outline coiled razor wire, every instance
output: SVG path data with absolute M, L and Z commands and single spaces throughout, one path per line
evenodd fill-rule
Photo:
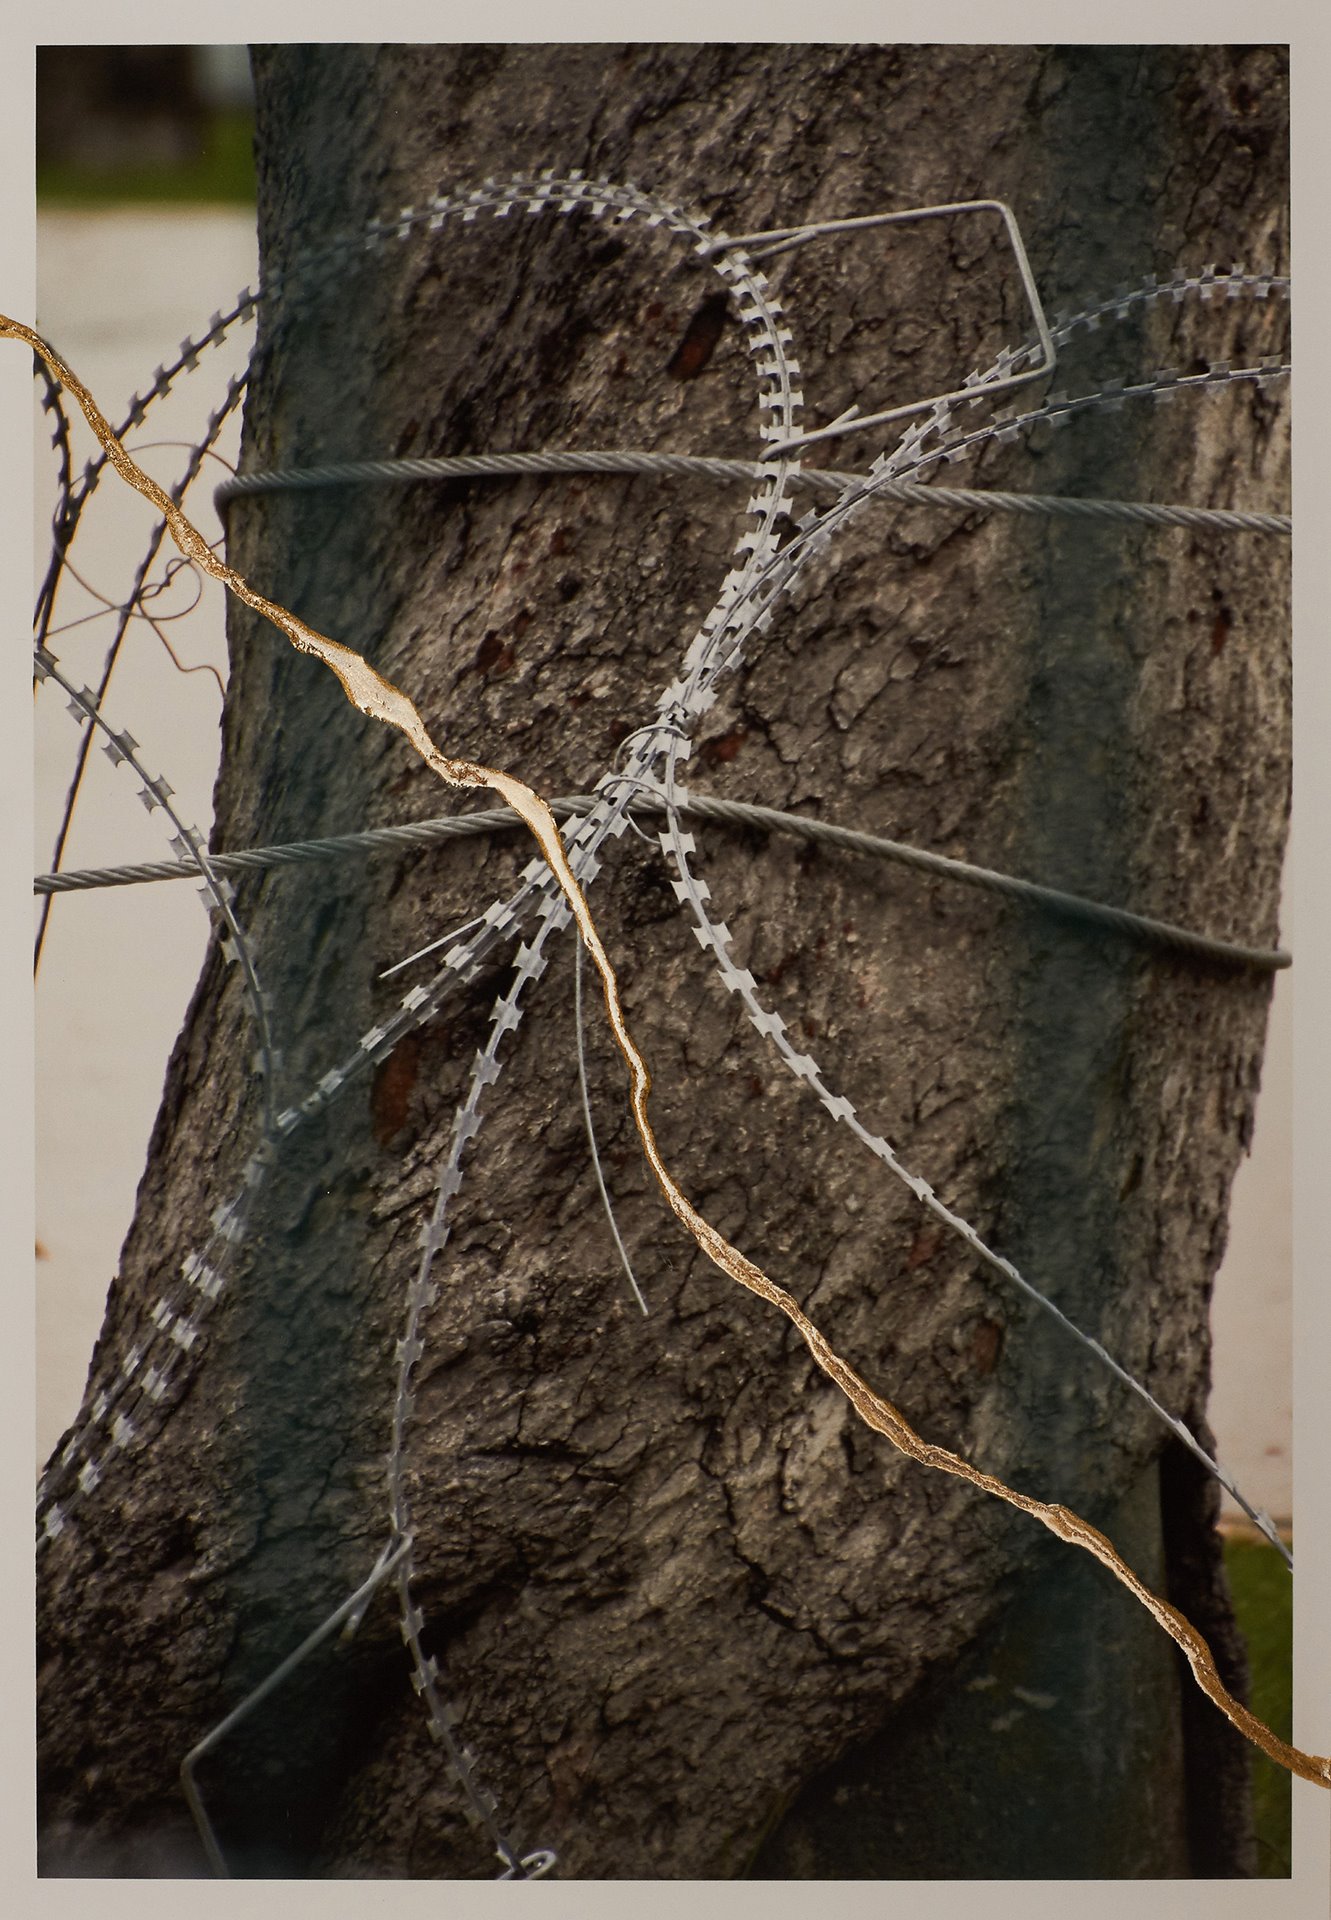
M 477 1054 L 467 1095 L 456 1113 L 450 1153 L 439 1174 L 434 1208 L 421 1234 L 420 1260 L 408 1294 L 406 1326 L 400 1342 L 388 1470 L 392 1538 L 410 1537 L 410 1512 L 405 1483 L 405 1436 L 414 1409 L 413 1370 L 423 1350 L 422 1323 L 438 1292 L 430 1269 L 450 1236 L 450 1204 L 462 1181 L 462 1158 L 479 1128 L 485 1092 L 501 1074 L 500 1044 L 521 1022 L 525 989 L 545 971 L 547 937 L 568 925 L 569 908 L 542 859 L 529 862 L 524 885 L 538 899 L 538 928 L 518 949 L 513 980 L 494 1006 L 487 1045 Z M 791 338 L 762 273 L 755 273 L 739 251 L 716 251 L 707 261 L 729 286 L 759 375 L 759 404 L 766 415 L 760 432 L 770 441 L 790 437 L 799 398 L 790 384 L 799 372 L 787 350 Z M 759 481 L 746 509 L 754 528 L 742 536 L 714 614 L 695 639 L 694 648 L 709 649 L 727 633 L 727 607 L 744 599 L 776 550 L 778 521 L 789 511 L 785 483 L 790 463 L 783 457 Z M 579 884 L 587 887 L 600 866 L 597 849 L 607 836 L 623 834 L 630 787 L 627 781 L 609 787 L 603 781 L 593 808 L 569 835 L 569 860 Z M 410 1600 L 411 1555 L 409 1548 L 398 1574 L 404 1633 L 412 1652 L 416 1685 L 428 1704 L 432 1725 L 439 1721 L 438 1667 L 421 1646 L 422 1617 Z M 639 212 L 702 251 L 708 245 L 707 223 L 630 188 L 607 194 L 604 211 L 617 200 L 620 220 Z M 626 772 L 630 781 L 647 773 L 661 751 L 654 729 L 635 743 Z M 570 212 L 580 195 L 560 205 Z M 669 688 L 662 702 L 674 701 Z
M 166 392 L 179 372 L 192 369 L 205 345 L 219 345 L 231 327 L 283 284 L 295 296 L 343 272 L 349 255 L 422 230 L 437 230 L 449 217 L 471 222 L 482 210 L 502 218 L 520 207 L 535 215 L 548 210 L 566 214 L 579 207 L 625 222 L 637 217 L 685 240 L 696 255 L 724 278 L 735 301 L 760 381 L 759 402 L 767 415 L 760 432 L 770 446 L 763 462 L 703 462 L 683 456 L 645 456 L 617 454 L 481 456 L 467 462 L 419 462 L 441 472 L 550 471 L 549 461 L 576 462 L 557 471 L 605 470 L 605 461 L 616 461 L 615 471 L 668 471 L 744 478 L 758 485 L 747 509 L 756 527 L 742 537 L 717 603 L 685 653 L 683 674 L 658 699 L 656 721 L 639 731 L 626 767 L 603 776 L 594 795 L 574 797 L 590 809 L 565 831 L 574 871 L 585 886 L 599 867 L 598 847 L 625 831 L 630 807 L 655 806 L 664 811 L 668 826 L 660 841 L 679 874 L 674 890 L 692 912 L 700 942 L 712 952 L 725 984 L 744 998 L 751 1020 L 771 1039 L 785 1062 L 871 1150 L 986 1261 L 1054 1315 L 1102 1363 L 1127 1383 L 1226 1487 L 1289 1559 L 1269 1518 L 1247 1504 L 1222 1469 L 1203 1452 L 1182 1424 L 1170 1415 L 1093 1340 L 1078 1329 L 942 1203 L 923 1180 L 906 1172 L 887 1143 L 863 1128 L 848 1101 L 830 1092 L 811 1057 L 793 1055 L 778 1017 L 750 1004 L 754 982 L 728 959 L 729 930 L 707 917 L 705 886 L 688 868 L 693 841 L 680 830 L 679 815 L 685 808 L 766 826 L 801 832 L 864 851 L 892 851 L 891 857 L 976 884 L 993 885 L 1063 911 L 1092 914 L 1104 925 L 1113 914 L 1119 930 L 1168 938 L 1206 956 L 1268 967 L 1287 963 L 1288 956 L 1218 942 L 1067 896 L 853 832 L 757 809 L 689 797 L 677 782 L 678 763 L 690 752 L 688 729 L 714 701 L 717 677 L 737 662 L 746 643 L 769 626 L 775 605 L 809 555 L 821 550 L 841 523 L 866 502 L 879 496 L 973 510 L 1060 512 L 1167 526 L 1211 526 L 1228 530 L 1288 534 L 1286 516 L 1224 513 L 1217 510 L 1093 501 L 1053 503 L 1042 497 L 921 486 L 908 476 L 925 472 L 942 460 L 954 462 L 993 440 L 1008 441 L 1040 421 L 1057 424 L 1090 407 L 1119 407 L 1128 399 L 1171 400 L 1177 392 L 1200 388 L 1213 391 L 1240 379 L 1264 384 L 1289 372 L 1286 362 L 1267 361 L 1254 368 L 1213 367 L 1203 374 L 1183 376 L 1166 371 L 1131 385 L 1123 381 L 1083 396 L 1055 395 L 1025 414 L 1009 413 L 968 431 L 952 427 L 954 403 L 971 406 L 1047 370 L 1053 344 L 1081 326 L 1089 331 L 1147 301 L 1252 297 L 1288 297 L 1288 281 L 1272 275 L 1249 275 L 1240 268 L 1220 275 L 1212 268 L 1162 284 L 1149 279 L 1046 329 L 1032 285 L 1028 283 L 1041 343 L 1005 351 L 985 373 L 971 376 L 962 391 L 903 410 L 922 414 L 890 455 L 879 456 L 868 475 L 818 473 L 811 484 L 837 496 L 830 509 L 805 515 L 784 547 L 777 529 L 792 519 L 788 489 L 803 479 L 795 452 L 809 440 L 857 431 L 882 417 L 853 421 L 855 410 L 813 436 L 797 434 L 795 413 L 803 398 L 792 382 L 799 376 L 781 306 L 743 248 L 720 234 L 710 234 L 705 216 L 695 219 L 630 187 L 588 180 L 580 172 L 561 178 L 548 169 L 538 177 L 523 175 L 462 195 L 435 195 L 422 208 L 405 208 L 395 220 L 372 222 L 367 229 L 295 264 L 285 276 L 270 274 L 258 294 L 247 288 L 227 314 L 217 313 L 200 340 L 186 339 L 172 367 L 158 367 L 152 387 L 134 399 L 122 432 L 142 421 L 151 402 Z M 421 1236 L 421 1260 L 408 1292 L 406 1322 L 400 1342 L 389 1457 L 390 1535 L 375 1572 L 282 1666 L 283 1675 L 339 1621 L 357 1624 L 372 1592 L 391 1571 L 399 1591 L 403 1635 L 412 1653 L 413 1683 L 426 1701 L 430 1727 L 462 1785 L 470 1816 L 489 1831 L 505 1868 L 500 1877 L 536 1877 L 554 1865 L 548 1849 L 524 1854 L 514 1834 L 499 1822 L 496 1804 L 474 1778 L 474 1762 L 452 1735 L 453 1715 L 439 1692 L 439 1670 L 420 1644 L 424 1621 L 411 1600 L 412 1539 L 403 1480 L 405 1436 L 413 1408 L 412 1370 L 423 1349 L 422 1326 L 438 1290 L 430 1275 L 431 1263 L 448 1238 L 448 1208 L 462 1181 L 462 1157 L 480 1125 L 482 1096 L 501 1073 L 500 1042 L 521 1023 L 524 987 L 545 969 L 547 938 L 567 925 L 568 911 L 542 860 L 532 860 L 508 902 L 495 902 L 451 939 L 435 978 L 405 995 L 398 1010 L 363 1033 L 355 1050 L 312 1085 L 300 1102 L 272 1116 L 266 1109 L 260 1143 L 248 1162 L 240 1194 L 214 1213 L 214 1232 L 202 1250 L 188 1255 L 181 1268 L 186 1290 L 196 1289 L 200 1298 L 191 1331 L 221 1291 L 232 1247 L 243 1233 L 245 1202 L 262 1182 L 285 1136 L 330 1104 L 407 1033 L 431 1017 L 446 996 L 477 975 L 499 947 L 506 945 L 535 919 L 535 928 L 517 949 L 515 977 L 494 1008 L 489 1039 L 475 1060 L 471 1087 L 456 1115 L 451 1151 L 438 1173 L 434 1211 Z M 87 464 L 77 487 L 70 487 L 66 433 L 61 445 L 63 414 L 58 414 L 55 439 L 62 461 L 61 504 L 51 564 L 38 607 L 39 642 L 47 630 L 64 555 L 106 459 L 103 454 Z M 41 1542 L 56 1537 L 66 1522 L 54 1491 L 70 1477 L 90 1431 L 106 1417 L 106 1394 L 99 1394 L 86 1406 L 62 1453 L 42 1477 Z M 316 469 L 319 477 L 247 475 L 219 490 L 219 502 L 289 484 L 327 483 L 327 469 Z M 386 843 L 380 835 L 420 835 L 421 826 L 342 838 L 342 843 L 301 843 L 305 849 Z M 181 1774 L 254 1703 L 252 1695 L 188 1755 Z M 864 223 L 824 223 L 824 227 L 782 230 L 772 253 L 836 226 Z M 96 1464 L 85 1461 L 65 1496 L 90 1495 L 97 1483 Z M 170 1334 L 178 1310 L 164 1297 L 149 1317 L 157 1335 Z M 208 858 L 216 871 L 223 860 L 252 865 L 272 850 Z M 370 463 L 379 478 L 428 477 L 396 470 L 404 463 Z M 453 831 L 478 831 L 479 814 L 447 823 Z M 122 1380 L 131 1376 L 143 1358 L 137 1344 L 122 1371 Z M 207 1846 L 210 1834 L 196 1792 L 191 1799 Z M 120 1416 L 121 1443 L 128 1448 L 147 1443 L 141 1431 L 125 1440 Z M 213 1836 L 209 1856 L 218 1871 L 224 1867 Z M 230 404 L 244 385 L 243 375 L 227 392 Z M 1014 224 L 1007 215 L 1020 260 L 1024 258 Z M 925 209 L 921 216 L 962 209 Z M 53 874 L 49 893 L 63 890 Z M 175 1342 L 183 1354 L 195 1343 Z M 260 1691 L 277 1683 L 272 1675 Z M 749 239 L 773 241 L 770 234 Z M 444 823 L 421 823 L 428 830 Z
M 131 619 L 145 595 L 149 573 L 167 537 L 166 520 L 157 520 L 126 599 L 117 611 L 115 632 L 106 653 L 97 686 L 89 694 L 93 705 L 99 708 L 105 700 Z M 245 390 L 244 381 L 231 380 L 222 404 L 210 415 L 202 438 L 191 450 L 185 470 L 170 491 L 175 504 L 181 504 L 226 421 L 239 404 Z M 84 774 L 95 730 L 88 726 L 83 733 L 54 850 L 53 865 L 59 867 L 70 829 L 75 803 Z M 68 549 L 77 517 L 69 502 L 67 455 L 62 451 L 62 497 L 57 511 L 55 551 L 62 566 L 68 566 Z M 55 577 L 48 574 L 49 594 L 43 589 L 37 641 L 39 650 L 50 637 L 50 620 L 54 607 Z M 67 449 L 69 427 L 57 397 L 54 443 Z M 36 939 L 36 958 L 39 962 L 48 922 L 49 908 L 44 902 Z M 244 937 L 237 929 L 233 935 L 244 952 Z M 246 953 L 246 965 L 252 974 L 253 959 Z M 48 396 L 55 396 L 55 388 L 48 378 Z
M 69 713 L 83 728 L 75 770 L 57 841 L 56 860 L 64 844 L 82 772 L 97 731 L 106 734 L 105 750 L 113 765 L 128 764 L 142 782 L 139 797 L 150 813 L 161 809 L 176 831 L 170 845 L 183 857 L 178 867 L 203 879 L 200 894 L 221 937 L 220 950 L 226 963 L 238 965 L 258 1044 L 251 1066 L 260 1083 L 262 1138 L 270 1138 L 281 1055 L 273 1041 L 269 1011 L 246 936 L 233 908 L 234 890 L 205 855 L 203 834 L 182 820 L 171 803 L 174 790 L 165 777 L 149 775 L 130 732 L 116 733 L 101 711 L 131 614 L 146 593 L 148 573 L 165 537 L 165 522 L 157 521 L 128 599 L 116 610 L 118 624 L 96 688 L 74 689 L 48 645 L 56 593 L 82 502 L 91 489 L 87 479 L 77 505 L 69 493 L 68 424 L 58 392 L 48 380 L 44 405 L 57 416 L 53 440 L 61 459 L 61 496 L 55 519 L 54 557 L 38 603 L 34 674 L 38 684 L 49 679 L 69 694 Z M 110 1453 L 138 1450 L 186 1380 L 187 1359 L 199 1339 L 204 1315 L 225 1284 L 226 1263 L 223 1251 L 244 1239 L 252 1175 L 243 1191 L 213 1210 L 211 1235 L 181 1265 L 183 1284 L 160 1294 L 131 1340 L 112 1384 L 89 1395 L 65 1444 L 38 1481 L 40 1545 L 58 1536 L 66 1521 L 66 1506 L 50 1495 L 63 1478 L 84 1495 L 98 1486 Z M 244 391 L 244 382 L 233 378 L 171 494 L 181 501 Z M 46 923 L 44 914 L 38 936 L 38 953 Z
M 431 1727 L 447 1751 L 454 1745 L 436 1685 L 437 1670 L 421 1649 L 419 1616 L 410 1603 L 410 1530 L 401 1473 L 403 1431 L 411 1410 L 410 1370 L 419 1348 L 413 1329 L 432 1295 L 427 1293 L 429 1261 L 441 1240 L 437 1234 L 423 1246 L 422 1269 L 409 1295 L 407 1331 L 399 1345 L 399 1380 L 394 1402 L 393 1441 L 389 1459 L 391 1520 L 394 1540 L 407 1542 L 397 1578 L 403 1605 L 403 1633 L 412 1651 L 415 1683 L 429 1707 Z M 779 308 L 765 299 L 766 282 L 723 257 L 711 263 L 737 293 L 755 351 L 772 355 L 759 369 L 774 384 L 761 395 L 761 403 L 778 417 L 762 431 L 770 440 L 789 434 L 793 426 L 792 400 L 785 346 L 790 334 L 775 324 Z M 749 507 L 759 527 L 741 543 L 742 565 L 728 576 L 721 605 L 775 547 L 774 524 L 789 506 L 781 484 L 788 463 L 782 460 L 764 477 Z M 629 188 L 609 190 L 621 220 L 643 211 L 651 225 L 663 224 L 700 244 L 703 226 Z M 470 975 L 471 963 L 513 918 L 511 908 L 489 910 L 467 956 L 455 955 L 445 970 L 457 981 Z M 276 1132 L 282 1135 L 334 1096 L 344 1079 L 336 1070 L 324 1076 L 300 1107 L 277 1117 Z M 586 825 L 598 840 L 607 831 L 623 831 L 624 796 L 615 801 L 602 800 Z M 492 1799 L 455 1765 L 474 1815 L 494 1831 L 496 1815 Z M 508 1007 L 499 1009 L 490 1049 L 491 1079 L 499 1071 L 493 1049 L 518 1020 L 515 993 Z M 381 1057 L 394 1042 L 392 1025 L 363 1035 L 360 1050 L 369 1060 Z M 484 1076 L 475 1087 L 468 1112 L 459 1116 L 454 1158 L 477 1125 L 475 1099 L 486 1082 Z M 522 1874 L 522 1856 L 514 1844 L 501 1836 L 500 1851 L 512 1874 Z M 527 969 L 514 984 L 517 990 L 544 965 L 537 946 L 530 949 Z M 414 1017 L 431 996 L 417 988 L 404 1001 L 404 1011 Z M 559 920 L 551 911 L 547 893 L 539 944 Z M 588 846 L 574 862 L 588 878 L 596 856 Z M 527 875 L 528 886 L 538 886 L 544 863 L 532 862 Z M 549 203 L 550 193 L 538 190 L 529 204 L 533 212 Z M 437 197 L 433 205 L 440 218 L 449 208 Z M 264 1160 L 256 1155 L 256 1179 L 262 1179 Z M 570 212 L 578 194 L 560 207 Z M 511 202 L 494 210 L 510 212 Z
M 151 776 L 139 758 L 137 741 L 126 731 L 117 733 L 102 714 L 97 696 L 90 688 L 79 689 L 63 675 L 54 656 L 43 647 L 34 654 L 34 668 L 39 679 L 49 679 L 65 691 L 71 716 L 107 736 L 104 749 L 114 766 L 128 765 L 142 783 L 138 796 L 149 813 L 161 809 L 175 830 L 171 845 L 189 859 L 179 863 L 178 871 L 196 873 L 204 883 L 200 890 L 216 920 L 224 926 L 223 948 L 226 959 L 239 963 L 259 1041 L 259 1052 L 253 1064 L 262 1081 L 265 1122 L 271 1121 L 275 1063 L 267 1009 L 244 936 L 233 909 L 234 890 L 225 879 L 220 879 L 205 849 L 201 832 L 184 822 L 172 804 L 174 790 L 164 778 Z

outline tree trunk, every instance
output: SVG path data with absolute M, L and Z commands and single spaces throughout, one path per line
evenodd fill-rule
M 1245 1750 L 1149 1618 L 1104 1570 L 973 1488 L 910 1463 L 865 1429 L 780 1318 L 720 1275 L 671 1220 L 640 1151 L 590 973 L 584 1000 L 591 1104 L 617 1222 L 651 1312 L 643 1318 L 620 1271 L 592 1174 L 577 1088 L 572 938 L 561 936 L 486 1097 L 440 1257 L 404 1453 L 422 1634 L 503 1825 L 580 1877 L 1157 1877 L 1250 1871 Z M 299 277 L 297 259 L 444 191 L 547 166 L 640 186 L 735 233 L 941 201 L 999 197 L 1014 207 L 1050 314 L 1209 265 L 1285 273 L 1285 65 L 1271 49 L 668 47 L 275 48 L 256 53 L 262 262 L 283 284 L 261 308 L 245 466 L 516 449 L 623 447 L 756 457 L 755 373 L 723 282 L 663 225 L 516 209 L 345 252 L 336 277 Z M 1252 943 L 1274 942 L 1288 794 L 1287 549 L 1258 536 L 873 503 L 835 535 L 719 690 L 687 768 L 696 791 L 813 814 Z M 489 1009 L 512 977 L 513 944 L 281 1143 L 213 1311 L 136 1459 L 113 1454 L 42 1559 L 42 1782 L 46 1872 L 202 1872 L 176 1773 L 185 1753 L 368 1574 L 389 1532 L 385 1482 L 405 1302 Z M 689 822 L 732 955 L 826 1078 L 943 1198 L 1207 1443 L 1208 1306 L 1235 1165 L 1249 1138 L 1268 995 L 1264 977 L 1155 951 L 825 846 Z M 1243 1682 L 1214 1530 L 1217 1490 L 1137 1399 L 933 1217 L 793 1080 L 698 949 L 655 844 L 612 839 L 590 898 L 652 1074 L 662 1152 L 701 1211 L 779 1281 L 927 1438 L 1092 1521 L 1207 1634 L 1230 1684 Z M 231 564 L 411 694 L 442 751 L 508 769 L 547 794 L 589 791 L 671 681 L 728 568 L 750 489 L 675 478 L 574 476 L 275 494 L 231 505 Z M 496 1872 L 414 1692 L 390 1580 L 350 1641 L 330 1639 L 200 1767 L 199 1784 L 233 1874 L 464 1877 Z M 531 843 L 505 835 L 276 872 L 241 883 L 237 900 L 282 1052 L 275 1103 L 294 1108 L 439 959 L 385 983 L 381 970 L 514 891 Z M 1009 247 L 992 215 L 825 239 L 771 261 L 814 426 L 948 390 L 1030 330 Z M 353 712 L 328 672 L 234 605 L 217 846 L 336 834 L 456 805 L 399 738 Z M 256 1149 L 263 1115 L 240 973 L 213 950 L 180 1042 L 88 1391 L 105 1388 Z M 1280 386 L 1239 383 L 1079 413 L 940 471 L 942 484 L 1280 508 L 1288 436 Z M 1072 394 L 1281 351 L 1277 300 L 1145 300 L 1065 344 L 1054 385 Z M 807 450 L 807 465 L 863 467 L 898 428 Z

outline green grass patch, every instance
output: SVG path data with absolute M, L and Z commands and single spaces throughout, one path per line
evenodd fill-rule
M 252 145 L 253 121 L 249 113 L 235 112 L 215 116 L 206 130 L 202 149 L 197 159 L 175 167 L 159 166 L 100 170 L 64 163 L 43 163 L 37 167 L 36 188 L 38 206 L 92 208 L 128 204 L 221 204 L 253 207 L 257 197 Z
M 1224 1541 L 1224 1558 L 1238 1623 L 1247 1643 L 1251 1673 L 1251 1711 L 1285 1742 L 1292 1742 L 1292 1577 L 1276 1549 L 1266 1542 L 1231 1536 Z M 1254 1805 L 1258 1847 L 1258 1874 L 1264 1877 L 1288 1877 L 1291 1870 L 1291 1778 L 1287 1772 L 1254 1748 L 1251 1753 Z

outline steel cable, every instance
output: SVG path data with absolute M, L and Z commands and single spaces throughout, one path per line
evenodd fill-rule
M 497 478 L 528 474 L 611 473 L 753 481 L 771 472 L 762 462 L 638 451 L 587 450 L 345 462 L 300 469 L 256 471 L 227 479 L 213 492 L 219 514 L 234 499 L 365 482 L 391 484 L 458 478 Z M 1291 516 L 1068 496 L 1022 494 L 990 489 L 956 489 L 893 478 L 874 488 L 879 496 L 903 503 L 1020 514 L 1291 535 Z M 827 494 L 839 494 L 866 476 L 846 470 L 802 469 L 789 480 Z
M 1286 950 L 1261 948 L 1214 938 L 1176 925 L 896 841 L 802 815 L 735 801 L 706 797 L 691 791 L 682 811 L 719 822 L 780 833 L 893 862 L 1009 898 L 1069 920 L 1095 925 L 1138 941 L 1219 962 L 1270 971 L 1290 967 L 1293 958 Z M 504 807 L 337 836 L 208 855 L 211 868 L 222 873 L 263 870 L 391 847 L 419 847 L 521 827 L 520 816 Z M 33 881 L 38 895 L 179 878 L 198 872 L 189 862 L 163 862 L 46 874 Z M 585 794 L 559 797 L 548 803 L 558 819 L 576 818 L 591 811 L 596 796 Z M 635 808 L 663 814 L 665 802 L 644 791 L 634 801 Z

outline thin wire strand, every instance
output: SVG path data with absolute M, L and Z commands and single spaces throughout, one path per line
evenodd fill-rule
M 352 1630 L 358 1626 L 374 1593 L 408 1550 L 409 1541 L 403 1540 L 384 1549 L 370 1575 L 287 1656 L 186 1754 L 179 1768 L 180 1783 L 213 1873 L 217 1878 L 231 1878 L 230 1871 L 193 1775 L 199 1762 L 215 1748 L 344 1622 Z
M 1292 965 L 1292 955 L 1283 948 L 1268 949 L 1229 941 L 906 844 L 806 816 L 740 802 L 704 797 L 691 790 L 684 811 L 717 822 L 787 834 L 892 862 L 997 894 L 1077 923 L 1096 926 L 1152 946 L 1190 953 L 1204 959 L 1266 971 L 1280 971 Z M 263 870 L 391 847 L 428 846 L 456 838 L 516 829 L 523 824 L 511 808 L 497 808 L 338 836 L 210 855 L 210 865 L 220 873 Z M 108 868 L 50 873 L 35 878 L 33 891 L 39 895 L 181 878 L 198 872 L 188 863 L 167 861 Z M 591 811 L 596 797 L 575 794 L 550 801 L 551 811 L 561 820 Z M 666 811 L 663 799 L 644 790 L 633 805 L 658 813 Z
M 603 1173 L 591 1108 L 585 1058 L 585 1037 L 582 1006 L 582 941 L 577 939 L 574 946 L 575 1032 L 581 1102 L 594 1173 L 607 1219 L 627 1280 L 644 1316 L 649 1315 L 649 1308 L 637 1281 L 621 1237 Z

